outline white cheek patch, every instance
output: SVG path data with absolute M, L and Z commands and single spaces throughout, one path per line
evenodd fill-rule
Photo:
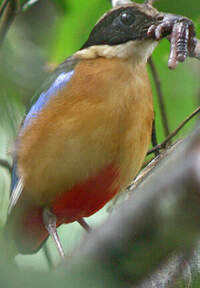
M 140 56 L 146 60 L 144 61 L 147 61 L 149 57 L 150 57 L 157 46 L 158 45 L 158 41 L 154 41 L 150 40 L 148 40 L 152 42 L 147 43 L 149 42 L 145 42 L 143 46 L 141 43 L 140 47 L 141 46 L 138 52 L 139 52 Z M 147 39 L 146 41 L 148 41 Z
M 117 45 L 109 46 L 111 45 L 98 45 L 89 47 L 85 49 L 79 51 L 74 54 L 74 56 L 80 59 L 93 59 L 99 57 L 104 57 L 110 59 L 115 58 L 126 59 L 131 58 L 135 56 L 142 60 L 143 58 L 145 62 L 150 57 L 158 43 L 157 41 L 151 40 L 137 40 L 133 41 L 130 41 L 126 43 Z

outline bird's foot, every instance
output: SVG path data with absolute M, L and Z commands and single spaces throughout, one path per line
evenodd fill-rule
M 150 26 L 147 33 L 148 37 L 152 37 L 157 40 L 160 40 L 168 36 L 171 43 L 171 49 L 169 58 L 168 63 L 168 67 L 173 70 L 179 62 L 184 62 L 188 56 L 193 56 L 197 41 L 195 37 L 195 30 L 193 22 L 189 19 L 185 17 L 177 15 L 160 13 L 158 19 L 158 24 L 154 24 Z
M 55 244 L 62 259 L 64 259 L 65 253 L 64 255 L 64 250 L 63 248 L 57 232 L 56 225 L 56 216 L 47 208 L 45 208 L 43 212 L 43 220 L 45 227 L 55 243 Z

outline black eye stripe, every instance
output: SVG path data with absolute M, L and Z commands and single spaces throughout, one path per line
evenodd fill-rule
M 105 45 L 103 44 L 112 45 L 116 45 L 125 43 L 132 40 L 139 39 L 144 39 L 146 36 L 146 32 L 148 28 L 149 22 L 152 26 L 153 17 L 146 14 L 136 6 L 131 5 L 126 7 L 122 7 L 113 10 L 109 12 L 102 18 L 100 20 L 93 29 L 87 41 L 81 49 L 84 49 L 94 45 Z
M 120 16 L 121 22 L 124 24 L 129 26 L 133 24 L 135 20 L 135 17 L 132 13 L 122 12 Z

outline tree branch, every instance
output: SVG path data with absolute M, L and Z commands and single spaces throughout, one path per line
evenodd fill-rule
M 134 180 L 133 182 L 128 188 L 129 193 L 133 193 L 135 189 L 139 186 L 139 184 L 143 182 L 145 179 L 160 162 L 160 161 L 168 156 L 174 149 L 178 143 L 175 143 L 169 148 L 160 154 L 156 157 L 151 160 L 146 166 L 139 174 Z
M 152 6 L 154 3 L 155 2 L 160 0 L 146 0 L 143 2 Z
M 154 147 L 158 145 L 156 131 L 155 123 L 155 119 L 153 120 L 152 131 L 152 139 L 151 140 L 153 148 Z M 160 154 L 159 150 L 156 150 L 155 153 L 155 157 L 159 155 Z
M 162 119 L 162 122 L 164 130 L 165 137 L 167 137 L 169 134 L 169 129 L 167 116 L 165 108 L 163 93 L 161 85 L 161 82 L 158 74 L 154 63 L 152 59 L 150 57 L 148 62 L 150 66 L 152 74 L 154 80 L 157 93 L 159 105 L 160 110 Z
M 119 287 L 129 287 L 131 282 L 134 286 L 171 257 L 176 252 L 184 251 L 187 252 L 195 246 L 200 235 L 199 225 L 200 217 L 200 196 L 199 198 L 200 184 L 199 164 L 200 158 L 200 130 L 197 130 L 195 134 L 186 141 L 177 147 L 156 169 L 156 173 L 150 174 L 134 192 L 127 201 L 124 201 L 120 206 L 100 228 L 87 235 L 79 249 L 74 254 L 73 259 L 70 259 L 70 269 L 74 267 L 80 262 L 85 265 L 84 269 L 91 267 L 104 267 L 109 273 L 110 279 L 114 278 L 122 285 Z
M 14 20 L 19 10 L 20 5 L 18 0 L 10 0 L 8 1 L 7 2 L 5 8 L 2 7 L 2 9 L 4 12 L 1 18 L 0 31 L 0 45 L 2 45 L 4 39 L 10 27 L 10 26 Z
M 200 106 L 188 116 L 174 131 L 168 135 L 168 137 L 161 143 L 154 147 L 150 150 L 148 151 L 147 155 L 151 155 L 150 154 L 155 152 L 157 150 L 164 149 L 169 142 L 183 127 L 195 116 L 200 112 Z
M 2 4 L 0 8 L 0 17 L 1 17 L 5 10 L 5 9 L 7 6 L 10 0 L 4 0 L 2 3 Z
M 1 166 L 6 169 L 7 169 L 10 174 L 12 173 L 12 167 L 8 161 L 1 159 L 0 160 L 0 166 Z

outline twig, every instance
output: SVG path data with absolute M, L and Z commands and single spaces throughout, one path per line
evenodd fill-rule
M 179 142 L 176 142 L 165 151 L 157 156 L 158 157 L 153 158 L 139 174 L 135 179 L 132 184 L 128 187 L 128 191 L 131 191 L 131 194 L 139 185 L 139 184 L 143 182 L 144 180 L 149 174 L 158 164 L 161 160 L 169 155 L 176 147 Z
M 0 8 L 0 18 L 4 12 L 4 11 L 10 0 L 4 0 Z
M 6 169 L 7 169 L 10 174 L 12 173 L 12 167 L 9 163 L 8 161 L 1 159 L 0 160 L 0 166 L 1 166 Z
M 148 61 L 151 69 L 152 74 L 155 84 L 157 92 L 159 104 L 160 112 L 161 112 L 162 122 L 164 130 L 165 137 L 167 137 L 169 134 L 169 130 L 168 121 L 165 108 L 164 101 L 163 93 L 159 76 L 154 63 L 151 57 Z
M 161 154 L 155 158 L 153 158 L 153 160 L 148 163 L 148 164 L 139 174 L 133 182 L 128 188 L 129 191 L 131 191 L 131 194 L 138 186 L 146 177 L 150 172 L 150 171 L 156 167 L 159 161 L 163 158 L 164 154 L 165 153 Z
M 153 3 L 159 0 L 145 0 L 144 3 L 151 5 L 155 4 Z
M 10 27 L 10 26 L 14 20 L 16 16 L 20 6 L 18 0 L 10 0 L 6 7 L 5 6 L 4 12 L 2 16 L 0 27 L 0 45 L 2 45 L 4 39 Z
M 154 155 L 152 158 L 145 161 L 144 162 L 141 169 L 142 170 L 148 165 L 149 165 L 152 160 L 156 158 L 155 157 Z
M 156 132 L 155 121 L 156 120 L 153 120 L 152 131 L 152 146 L 154 147 L 158 145 Z M 159 150 L 156 150 L 155 152 L 155 156 L 158 156 L 160 154 Z
M 154 151 L 159 150 L 165 148 L 166 146 L 169 142 L 169 140 L 171 140 L 185 125 L 195 116 L 200 112 L 200 106 L 188 116 L 174 131 L 168 135 L 168 137 L 161 143 L 154 147 L 150 150 L 148 151 L 147 155 L 151 155 L 149 154 L 156 152 Z

